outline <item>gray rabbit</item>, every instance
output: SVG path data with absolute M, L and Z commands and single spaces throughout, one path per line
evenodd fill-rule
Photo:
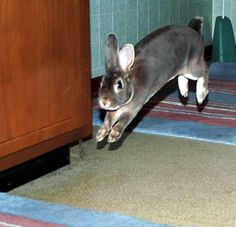
M 178 84 L 181 95 L 187 98 L 188 94 L 188 79 L 197 80 L 196 87 L 196 97 L 199 104 L 202 104 L 208 93 L 208 72 L 204 57 L 204 46 L 202 36 L 203 19 L 198 16 L 189 22 L 188 26 L 178 26 L 172 25 L 161 28 L 151 33 L 135 45 L 127 44 L 119 50 L 116 36 L 113 34 L 108 35 L 106 43 L 105 51 L 107 74 L 103 76 L 99 92 L 99 104 L 101 108 L 107 110 L 103 126 L 98 131 L 96 137 L 97 142 L 102 141 L 107 135 L 109 143 L 117 141 L 121 136 L 128 124 L 132 121 L 143 106 L 153 95 L 169 81 L 178 76 Z

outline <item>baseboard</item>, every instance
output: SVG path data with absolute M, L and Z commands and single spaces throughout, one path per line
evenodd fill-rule
M 7 192 L 17 187 L 51 172 L 66 165 L 70 164 L 70 159 L 69 148 L 68 146 L 64 146 L 62 147 L 57 149 L 40 156 L 24 163 L 16 166 L 4 171 L 0 172 L 0 192 Z

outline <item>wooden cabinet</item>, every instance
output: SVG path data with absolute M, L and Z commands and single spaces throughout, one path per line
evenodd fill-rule
M 91 119 L 90 74 L 89 16 L 88 0 L 0 0 L 0 171 L 1 171 L 71 142 L 90 135 L 92 126 Z

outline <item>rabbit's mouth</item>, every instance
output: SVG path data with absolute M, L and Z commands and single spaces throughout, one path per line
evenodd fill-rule
M 122 107 L 126 105 L 132 100 L 133 96 L 132 94 L 131 96 L 125 103 L 117 105 L 114 105 L 111 100 L 108 100 L 104 101 L 103 99 L 99 99 L 99 104 L 102 109 L 110 111 L 115 111 Z
M 99 104 L 102 109 L 110 111 L 114 111 L 120 108 L 120 105 L 113 105 L 111 100 L 105 100 L 100 98 L 99 100 Z

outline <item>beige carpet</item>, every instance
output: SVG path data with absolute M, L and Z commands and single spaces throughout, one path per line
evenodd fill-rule
M 118 147 L 102 146 L 98 149 L 93 139 L 84 143 L 83 148 L 85 153 L 84 158 L 80 159 L 78 146 L 74 146 L 71 153 L 72 159 L 71 165 L 67 166 L 12 191 L 10 193 L 47 201 L 103 211 L 113 211 L 160 223 L 171 224 L 178 226 L 195 227 L 227 226 L 232 227 L 236 226 L 236 146 L 232 146 L 188 140 L 135 133 L 130 133 Z

